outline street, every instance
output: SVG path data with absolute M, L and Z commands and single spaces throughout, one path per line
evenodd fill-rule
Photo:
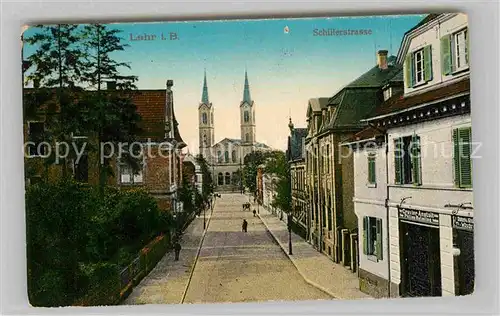
M 180 262 L 172 261 L 171 254 L 167 254 L 150 274 L 142 280 L 124 304 L 206 303 L 231 302 L 241 302 L 333 299 L 332 297 L 305 282 L 289 259 L 275 242 L 258 217 L 253 217 L 252 211 L 242 211 L 242 203 L 248 201 L 248 197 L 238 193 L 224 194 L 217 200 L 197 261 L 195 245 L 202 237 L 186 236 L 191 234 L 202 235 L 198 226 L 203 226 L 203 216 L 195 220 L 188 229 L 184 238 L 189 244 L 182 248 Z M 241 232 L 242 219 L 248 220 L 248 233 Z M 195 267 L 191 277 L 191 268 L 194 263 Z

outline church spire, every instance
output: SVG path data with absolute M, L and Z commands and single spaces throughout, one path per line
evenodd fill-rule
M 201 101 L 204 105 L 205 104 L 209 105 L 209 100 L 208 91 L 206 75 L 206 69 L 204 72 L 204 80 L 202 96 Z
M 245 69 L 245 80 L 244 87 L 243 98 L 243 102 L 245 102 L 249 104 L 251 104 L 250 88 L 249 86 L 247 74 L 247 72 Z

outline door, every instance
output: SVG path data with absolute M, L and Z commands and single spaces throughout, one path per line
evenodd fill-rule
M 441 296 L 441 278 L 439 240 L 439 229 L 431 227 L 414 224 L 404 222 L 400 222 L 401 262 L 402 279 L 401 282 L 402 289 L 401 290 L 403 297 L 412 297 Z
M 473 232 L 456 229 L 454 231 L 454 237 L 456 246 L 460 249 L 460 254 L 455 261 L 456 291 L 456 295 L 467 295 L 472 294 L 474 290 L 475 278 L 474 246 Z

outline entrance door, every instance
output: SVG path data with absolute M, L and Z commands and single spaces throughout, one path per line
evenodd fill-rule
M 402 296 L 411 297 L 442 296 L 441 287 L 440 252 L 439 229 L 405 222 L 400 222 L 401 262 L 401 276 Z
M 457 285 L 456 288 L 456 295 L 465 295 L 472 294 L 474 290 L 475 277 L 474 252 L 474 247 L 473 232 L 463 230 L 455 229 L 454 234 L 455 243 L 460 250 L 460 255 L 456 258 L 455 265 L 455 277 Z

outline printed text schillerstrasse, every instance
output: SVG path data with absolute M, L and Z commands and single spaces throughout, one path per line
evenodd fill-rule
M 371 29 L 326 29 L 322 28 L 324 29 L 314 29 L 313 32 L 313 36 L 357 36 L 368 35 L 372 35 L 373 33 Z

